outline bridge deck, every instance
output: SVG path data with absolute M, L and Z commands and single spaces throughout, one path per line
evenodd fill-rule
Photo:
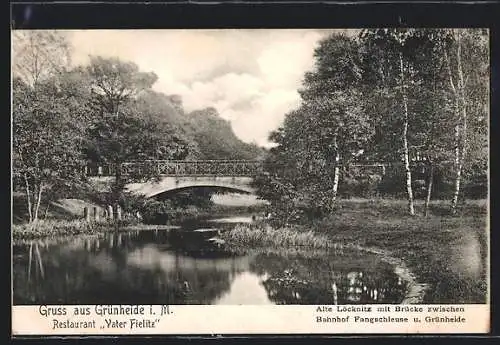
M 163 176 L 221 176 L 238 177 L 242 176 L 246 177 L 255 176 L 261 171 L 262 165 L 262 161 L 246 161 L 226 160 L 182 161 L 165 161 L 154 161 L 128 162 L 122 164 L 122 174 L 126 175 L 131 174 L 136 174 L 144 172 L 151 172 Z M 114 176 L 114 168 L 111 166 L 102 166 L 87 167 L 87 174 L 90 176 Z
M 188 161 L 160 160 L 150 161 L 127 162 L 122 164 L 122 175 L 139 174 L 148 172 L 163 176 L 192 176 L 247 177 L 255 176 L 262 171 L 263 165 L 263 161 L 225 160 L 208 160 Z M 100 166 L 96 165 L 86 167 L 85 169 L 87 176 L 114 176 L 114 170 L 113 166 L 107 165 Z M 372 163 L 350 164 L 351 167 L 373 168 L 380 169 L 383 175 L 387 167 L 403 164 L 400 161 L 395 163 Z M 426 162 L 414 160 L 410 163 L 414 166 Z

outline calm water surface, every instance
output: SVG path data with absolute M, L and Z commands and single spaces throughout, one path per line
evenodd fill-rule
M 208 240 L 217 234 L 214 230 L 235 226 L 233 222 L 247 222 L 250 218 L 228 218 L 203 222 L 188 222 L 175 230 L 147 230 L 115 233 L 111 232 L 99 237 L 80 237 L 57 242 L 41 241 L 14 245 L 14 304 L 255 304 L 326 304 L 399 303 L 404 297 L 405 285 L 394 273 L 392 268 L 375 256 L 353 252 L 268 253 L 256 252 L 245 255 L 236 255 L 221 249 Z

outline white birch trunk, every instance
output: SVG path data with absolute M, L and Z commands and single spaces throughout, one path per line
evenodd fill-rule
M 26 175 L 24 175 L 25 184 L 26 190 L 27 203 L 28 209 L 29 219 L 29 223 L 32 223 L 33 221 L 32 207 L 31 198 L 31 193 L 30 189 L 29 182 Z
M 456 213 L 456 208 L 460 192 L 461 183 L 463 166 L 467 148 L 467 129 L 468 125 L 467 116 L 467 106 L 465 92 L 465 85 L 463 72 L 461 58 L 461 40 L 459 32 L 457 35 L 457 89 L 455 89 L 455 93 L 457 108 L 457 115 L 460 116 L 461 128 L 461 134 L 458 138 L 460 145 L 457 145 L 456 160 L 456 173 L 454 187 L 454 192 L 452 200 L 452 213 Z
M 433 180 L 434 176 L 434 167 L 431 162 L 429 174 L 429 179 L 427 185 L 427 192 L 425 204 L 424 215 L 426 218 L 428 215 L 429 206 L 430 202 L 432 193 Z
M 50 203 L 50 201 L 47 205 L 47 206 L 44 213 L 44 219 L 46 219 L 48 214 Z
M 38 214 L 41 202 L 41 198 L 43 189 L 43 183 L 40 183 L 38 190 L 36 202 L 36 204 L 34 212 L 34 222 L 38 221 Z
M 406 185 L 408 201 L 408 210 L 410 215 L 415 215 L 414 206 L 412 186 L 412 176 L 410 166 L 409 156 L 408 139 L 407 137 L 408 133 L 408 125 L 409 119 L 407 99 L 406 92 L 404 88 L 405 86 L 404 77 L 403 60 L 401 52 L 399 56 L 400 60 L 401 86 L 401 90 L 402 94 L 404 111 L 404 120 L 402 137 L 403 141 L 403 158 L 405 170 L 406 181 Z
M 460 162 L 457 167 L 454 184 L 454 191 L 452 201 L 452 212 L 456 214 L 456 208 L 460 191 L 461 179 L 462 165 Z
M 451 203 L 451 207 L 452 213 L 456 213 L 456 207 L 460 190 L 461 174 L 462 169 L 461 164 L 460 143 L 461 145 L 461 134 L 463 137 L 463 133 L 461 133 L 459 121 L 457 119 L 457 123 L 455 126 L 455 131 L 454 135 L 455 143 L 455 148 L 454 167 L 455 171 L 454 190 Z M 460 105 L 457 87 L 460 85 L 455 86 L 455 82 L 453 77 L 453 73 L 451 67 L 451 63 L 445 46 L 443 50 L 445 59 L 450 85 L 453 95 L 455 102 L 455 114 L 457 118 L 460 117 Z
M 334 177 L 333 184 L 333 196 L 332 200 L 334 203 L 336 202 L 338 189 L 340 174 L 340 169 L 339 165 L 340 159 L 340 155 L 338 154 L 336 154 L 335 159 Z
M 457 124 L 455 127 L 455 153 L 454 162 L 455 176 L 453 186 L 454 184 L 453 194 L 451 203 L 452 213 L 455 213 L 459 195 L 460 190 L 461 174 L 462 166 L 461 168 L 460 149 L 460 126 Z M 456 106 L 458 110 L 458 103 Z

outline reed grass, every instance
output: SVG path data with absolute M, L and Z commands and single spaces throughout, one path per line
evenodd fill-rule
M 307 231 L 299 231 L 294 229 L 284 228 L 275 229 L 267 225 L 251 225 L 241 224 L 228 231 L 221 232 L 220 236 L 230 247 L 233 246 L 249 248 L 261 247 L 274 248 L 278 249 L 283 248 L 288 248 L 307 247 L 311 249 L 324 249 L 338 245 L 332 243 L 327 236 L 318 234 L 311 230 Z
M 106 220 L 96 221 L 87 221 L 83 219 L 67 220 L 45 219 L 47 220 L 39 220 L 35 223 L 12 224 L 12 240 L 28 240 L 63 236 L 86 235 L 102 233 L 104 231 L 109 231 L 114 229 L 118 226 L 122 226 L 127 225 L 127 222 L 114 223 Z

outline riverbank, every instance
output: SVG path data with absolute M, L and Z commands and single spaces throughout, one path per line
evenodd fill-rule
M 299 252 L 301 256 L 324 257 L 333 253 L 338 254 L 342 254 L 349 251 L 364 252 L 368 254 L 374 254 L 381 258 L 381 260 L 388 263 L 394 267 L 394 273 L 406 283 L 408 290 L 406 295 L 402 303 L 409 304 L 419 303 L 423 301 L 428 284 L 418 282 L 415 276 L 402 260 L 394 257 L 387 251 L 374 248 L 368 248 L 362 247 L 356 244 L 332 241 L 329 237 L 311 230 L 303 232 L 297 229 L 283 228 L 277 230 L 265 225 L 261 224 L 252 226 L 244 225 L 238 225 L 232 231 L 224 232 L 219 235 L 222 239 L 224 244 L 233 250 L 239 253 L 256 252 L 270 252 L 285 251 L 288 253 Z
M 319 245 L 323 248 L 339 246 L 351 246 L 366 250 L 379 251 L 381 255 L 401 261 L 414 276 L 416 282 L 425 283 L 429 285 L 423 298 L 422 303 L 485 303 L 487 291 L 488 235 L 486 231 L 487 219 L 487 205 L 485 201 L 471 201 L 460 206 L 457 216 L 447 215 L 448 203 L 436 201 L 431 205 L 429 217 L 418 216 L 412 217 L 406 215 L 406 202 L 401 200 L 342 200 L 336 213 L 309 226 L 297 226 L 273 230 L 262 225 L 240 226 L 231 231 L 221 235 L 228 245 L 242 248 L 264 246 L 277 248 L 292 247 L 297 244 L 314 247 Z M 417 213 L 421 213 L 422 205 L 417 204 Z
M 33 240 L 66 236 L 92 235 L 100 233 L 110 229 L 114 229 L 114 224 L 104 221 L 92 222 L 88 222 L 83 219 L 66 220 L 62 219 L 49 219 L 45 220 L 38 220 L 36 225 L 25 223 L 12 225 L 12 238 L 14 241 L 19 240 Z
M 194 223 L 203 221 L 207 219 L 221 218 L 238 215 L 249 215 L 249 217 L 261 215 L 262 211 L 256 206 L 243 206 L 225 207 L 217 205 L 209 209 L 187 209 L 182 212 L 176 214 L 163 224 L 157 224 L 145 223 L 136 219 L 128 219 L 118 222 L 109 221 L 104 219 L 88 221 L 80 217 L 71 219 L 63 218 L 40 219 L 35 226 L 26 222 L 22 223 L 12 224 L 12 239 L 25 241 L 59 237 L 65 237 L 85 235 L 92 235 L 112 231 L 156 230 L 167 230 L 179 228 L 180 224 L 189 221 Z
M 141 230 L 170 230 L 180 228 L 176 225 L 146 224 L 138 222 L 120 222 L 119 224 L 105 221 L 93 222 L 88 222 L 84 220 L 39 220 L 37 226 L 33 227 L 28 224 L 14 224 L 12 227 L 12 241 L 26 241 L 61 238 L 91 235 L 97 235 L 109 232 L 123 232 Z
M 265 203 L 258 201 L 253 197 L 228 194 L 216 194 L 213 199 L 213 204 L 207 207 L 190 206 L 168 210 L 166 214 L 157 218 L 140 220 L 129 215 L 118 223 L 104 219 L 105 207 L 87 198 L 64 198 L 41 205 L 40 217 L 35 227 L 27 222 L 28 216 L 25 205 L 26 201 L 24 195 L 16 194 L 14 198 L 14 211 L 12 229 L 12 239 L 25 241 L 50 238 L 97 234 L 110 231 L 155 230 L 163 230 L 176 228 L 185 221 L 197 222 L 216 217 L 220 218 L 238 215 L 260 216 L 263 212 Z M 95 208 L 100 216 L 98 220 L 87 221 L 84 217 L 85 207 L 92 212 Z

